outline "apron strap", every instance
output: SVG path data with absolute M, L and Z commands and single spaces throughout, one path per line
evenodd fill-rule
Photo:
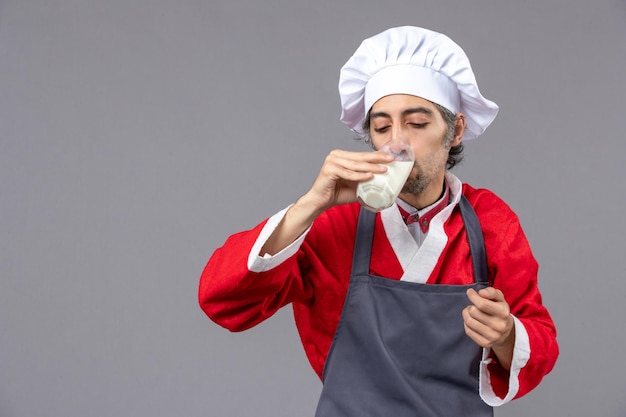
M 459 206 L 461 215 L 463 219 L 473 264 L 474 278 L 475 282 L 484 282 L 488 283 L 488 271 L 484 239 L 481 227 L 479 221 L 475 212 L 471 205 L 464 195 L 461 195 Z M 369 271 L 376 213 L 372 212 L 361 207 L 356 234 L 353 258 L 352 275 L 368 275 Z
M 463 219 L 472 258 L 475 282 L 484 282 L 488 283 L 488 271 L 486 253 L 484 243 L 484 239 L 481 227 L 477 215 L 469 202 L 465 196 L 461 194 L 461 198 L 459 203 L 460 207 L 460 211 Z
M 355 246 L 353 254 L 352 275 L 368 275 L 370 263 L 376 213 L 373 212 L 366 209 L 362 206 L 360 210 L 355 240 Z

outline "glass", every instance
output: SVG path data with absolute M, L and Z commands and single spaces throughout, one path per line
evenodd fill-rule
M 394 161 L 383 165 L 387 166 L 387 172 L 380 174 L 375 174 L 373 179 L 367 181 L 361 182 L 357 185 L 357 199 L 365 208 L 371 211 L 377 212 L 392 206 L 403 187 L 414 165 L 414 153 L 411 147 L 407 143 L 396 140 L 391 140 L 383 145 L 379 150 L 383 151 L 394 157 Z

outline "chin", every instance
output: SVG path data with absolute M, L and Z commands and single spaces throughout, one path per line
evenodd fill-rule
M 400 194 L 405 194 L 418 195 L 424 191 L 428 186 L 429 184 L 417 178 L 410 180 L 406 182 Z

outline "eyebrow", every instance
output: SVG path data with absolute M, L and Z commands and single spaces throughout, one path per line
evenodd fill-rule
M 402 112 L 402 116 L 405 117 L 411 114 L 420 113 L 430 116 L 433 116 L 433 111 L 425 107 L 416 107 L 407 109 Z M 369 114 L 371 119 L 382 117 L 388 118 L 392 117 L 388 113 L 384 112 L 374 112 Z

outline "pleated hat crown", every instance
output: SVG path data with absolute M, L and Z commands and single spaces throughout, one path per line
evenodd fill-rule
M 341 121 L 356 132 L 363 133 L 362 126 L 372 105 L 381 98 L 393 94 L 408 94 L 420 97 L 440 105 L 455 113 L 464 113 L 467 123 L 463 140 L 473 139 L 481 135 L 494 119 L 498 111 L 498 106 L 481 95 L 467 55 L 455 42 L 445 35 L 424 28 L 405 26 L 389 29 L 363 41 L 352 57 L 345 64 L 340 71 L 339 88 L 342 110 Z

